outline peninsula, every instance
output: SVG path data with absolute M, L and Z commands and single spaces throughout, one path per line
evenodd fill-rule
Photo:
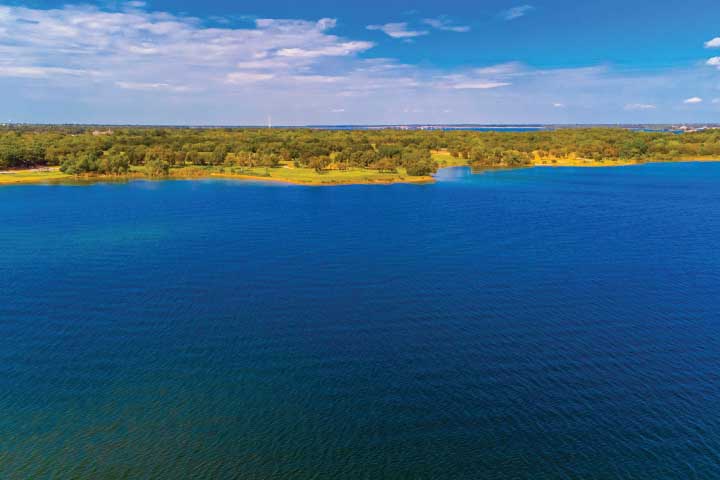
M 667 161 L 708 160 L 720 158 L 720 129 L 677 134 L 668 132 L 647 132 L 616 128 L 580 128 L 522 132 L 500 131 L 454 131 L 348 130 L 228 128 L 130 128 L 59 126 L 7 126 L 0 128 L 0 185 L 31 183 L 117 181 L 147 178 L 156 179 L 221 178 L 268 181 L 310 185 L 430 183 L 438 168 L 467 165 L 477 170 L 542 166 L 615 166 Z

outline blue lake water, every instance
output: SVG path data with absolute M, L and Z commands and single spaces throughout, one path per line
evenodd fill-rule
M 466 168 L 443 170 L 437 184 L 321 188 L 224 181 L 176 181 L 80 186 L 23 186 L 0 189 L 0 479 L 230 478 L 257 479 L 413 478 L 504 479 L 611 479 L 720 478 L 720 163 L 685 163 L 604 169 L 541 168 L 470 175 Z

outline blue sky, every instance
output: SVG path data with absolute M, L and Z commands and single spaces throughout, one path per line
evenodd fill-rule
M 0 121 L 171 124 L 263 124 L 270 115 L 275 124 L 528 123 L 720 122 L 720 5 L 715 1 L 610 0 L 587 2 L 564 0 L 385 1 L 347 2 L 330 1 L 176 0 L 77 2 L 26 0 L 0 3 Z

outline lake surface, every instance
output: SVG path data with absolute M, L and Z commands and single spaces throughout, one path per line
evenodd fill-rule
M 353 186 L 320 188 L 223 181 L 175 181 L 83 186 L 22 186 L 0 188 L 0 479 L 52 478 L 433 479 L 661 479 L 720 478 L 720 163 L 686 163 L 617 168 L 540 168 L 470 175 L 466 168 L 443 170 L 436 185 Z

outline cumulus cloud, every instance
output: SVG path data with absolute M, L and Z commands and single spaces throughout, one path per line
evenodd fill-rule
M 706 42 L 705 43 L 705 48 L 720 48 L 720 37 L 716 37 L 711 40 Z
M 564 108 L 567 106 L 564 103 L 556 102 L 551 105 L 555 108 Z
M 400 39 L 409 39 L 429 34 L 429 32 L 425 30 L 413 30 L 409 28 L 408 23 L 404 22 L 400 22 L 396 23 L 389 23 L 381 25 L 371 25 L 367 26 L 367 30 L 374 30 L 381 31 L 393 38 Z
M 698 104 L 703 102 L 703 99 L 699 97 L 693 97 L 685 99 L 683 103 L 688 104 Z
M 720 57 L 713 57 L 709 59 L 708 59 L 706 63 L 707 65 L 717 67 L 719 70 L 720 68 Z
M 106 77 L 110 85 L 127 90 L 150 90 L 158 92 L 177 92 L 214 84 L 241 85 L 269 80 L 281 76 L 286 79 L 296 74 L 311 74 L 331 59 L 355 56 L 372 48 L 374 43 L 363 41 L 349 41 L 328 33 L 337 25 L 334 19 L 325 18 L 317 21 L 257 19 L 253 28 L 207 28 L 201 20 L 167 13 L 145 11 L 143 2 L 131 2 L 116 10 L 104 10 L 91 6 L 70 6 L 48 10 L 19 7 L 0 6 L 0 77 L 18 77 L 58 81 L 71 76 L 75 82 L 93 77 Z M 176 79 L 182 79 L 183 86 L 176 85 Z
M 440 17 L 436 18 L 432 18 L 424 19 L 423 23 L 430 26 L 435 29 L 443 31 L 447 31 L 459 33 L 465 33 L 470 31 L 472 29 L 468 26 L 461 26 L 455 25 L 445 17 Z
M 643 116 L 667 122 L 682 121 L 674 114 L 686 112 L 688 121 L 697 120 L 703 109 L 684 108 L 678 101 L 662 119 L 659 110 L 640 108 L 637 98 L 685 98 L 687 90 L 702 94 L 717 85 L 717 70 L 698 66 L 681 70 L 627 73 L 605 65 L 580 68 L 537 68 L 517 62 L 449 68 L 404 64 L 390 58 L 365 58 L 374 45 L 361 35 L 347 39 L 334 33 L 335 20 L 245 19 L 241 27 L 159 11 L 148 11 L 142 3 L 126 4 L 117 9 L 75 5 L 52 9 L 0 6 L 0 102 L 5 120 L 28 121 L 211 124 L 259 124 L 270 114 L 280 124 L 315 124 L 336 122 L 338 103 L 346 110 L 342 120 L 355 123 L 433 122 L 440 118 L 457 122 L 532 122 L 559 121 L 598 122 L 632 120 L 643 109 Z M 403 24 L 389 24 L 374 28 L 404 40 L 428 33 L 423 29 L 460 28 L 442 17 L 418 30 Z M 558 112 L 558 98 L 574 108 Z M 708 61 L 711 66 L 720 66 L 720 58 Z
M 517 6 L 501 12 L 500 16 L 505 20 L 509 21 L 514 20 L 520 18 L 524 16 L 534 9 L 533 5 L 524 4 L 526 5 Z

